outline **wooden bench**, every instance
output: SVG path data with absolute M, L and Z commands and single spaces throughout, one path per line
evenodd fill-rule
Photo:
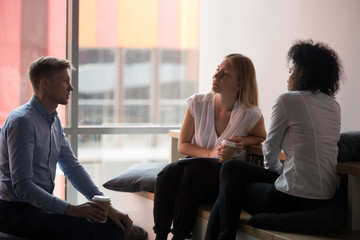
M 352 161 L 348 162 L 338 163 L 337 167 L 339 174 L 345 174 L 349 176 L 349 184 L 348 188 L 349 202 L 349 219 L 348 223 L 350 230 L 344 229 L 333 232 L 329 235 L 312 235 L 289 233 L 255 228 L 246 224 L 246 221 L 251 217 L 247 212 L 242 212 L 238 231 L 250 236 L 255 237 L 255 239 L 278 240 L 294 240 L 317 240 L 324 239 L 322 240 L 339 239 L 360 239 L 360 225 L 359 221 L 360 215 L 360 195 L 357 189 L 360 189 L 360 161 Z M 177 150 L 177 145 L 180 133 L 180 130 L 169 130 L 170 142 L 170 157 L 171 162 L 176 161 L 176 160 L 185 156 L 180 154 Z M 262 148 L 259 144 L 258 146 L 251 146 L 247 147 L 247 156 L 262 156 Z M 211 210 L 211 206 L 201 206 L 199 210 L 199 215 L 203 220 L 208 220 Z M 285 154 L 282 154 L 278 157 L 282 160 L 285 160 Z
M 360 187 L 360 159 L 355 161 L 343 162 L 339 162 L 337 166 L 338 173 L 341 174 L 348 175 L 348 228 L 352 230 L 360 230 L 360 191 L 359 193 Z

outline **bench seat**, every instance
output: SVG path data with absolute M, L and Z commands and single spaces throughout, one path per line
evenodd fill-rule
M 356 161 L 339 162 L 337 166 L 337 170 L 339 174 L 342 174 L 356 176 L 360 176 L 360 160 L 354 160 Z
M 353 231 L 345 229 L 336 230 L 328 234 L 313 235 L 293 233 L 284 232 L 255 228 L 245 223 L 250 219 L 251 215 L 243 211 L 241 215 L 238 230 L 242 233 L 250 236 L 256 239 L 273 240 L 345 240 L 360 239 L 360 231 Z M 201 220 L 206 221 L 208 220 L 210 215 L 211 209 L 211 205 L 201 205 L 198 211 L 198 216 Z M 152 200 L 154 199 L 154 194 L 147 192 L 137 192 L 136 195 Z

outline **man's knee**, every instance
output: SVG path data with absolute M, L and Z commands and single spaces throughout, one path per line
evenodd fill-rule
M 97 238 L 97 234 L 96 229 L 94 225 L 95 224 L 90 221 L 91 220 L 78 218 L 74 221 L 69 221 L 67 225 L 63 231 L 67 230 L 69 235 L 69 239 L 87 239 L 96 240 Z

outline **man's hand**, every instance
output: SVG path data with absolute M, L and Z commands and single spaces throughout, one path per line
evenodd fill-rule
M 133 224 L 133 222 L 128 215 L 110 206 L 109 215 L 109 217 L 125 232 L 125 236 L 129 234 Z
M 65 211 L 65 215 L 83 218 L 87 218 L 90 219 L 95 222 L 100 222 L 106 218 L 106 210 L 103 205 L 95 202 L 88 202 L 79 205 L 75 205 L 69 204 L 66 210 Z

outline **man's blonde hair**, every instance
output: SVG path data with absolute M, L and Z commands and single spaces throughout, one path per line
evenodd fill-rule
M 32 62 L 30 66 L 29 71 L 29 77 L 32 85 L 35 92 L 39 89 L 40 83 L 40 79 L 45 78 L 51 79 L 55 73 L 63 71 L 67 69 L 71 71 L 75 69 L 71 63 L 71 62 L 65 59 L 58 58 L 54 57 L 41 57 Z

